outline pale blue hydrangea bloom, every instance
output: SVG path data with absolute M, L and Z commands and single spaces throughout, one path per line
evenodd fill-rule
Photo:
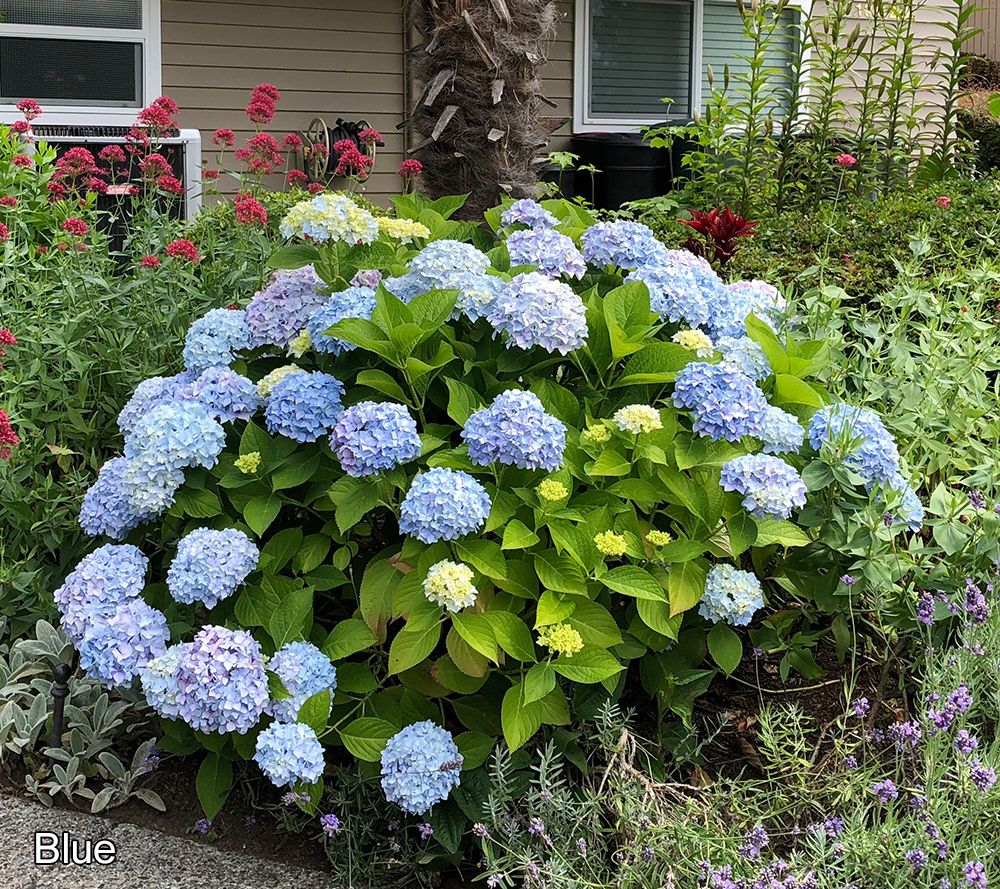
M 586 274 L 587 266 L 583 256 L 569 237 L 549 228 L 519 230 L 510 234 L 506 240 L 506 245 L 512 266 L 527 265 L 536 266 L 540 272 L 550 276 L 558 276 L 563 275 L 574 278 L 581 278 Z
M 522 224 L 534 229 L 553 228 L 557 226 L 559 221 L 556 216 L 532 199 L 520 199 L 515 201 L 501 213 L 501 227 L 508 227 L 517 224 Z
M 825 445 L 831 449 L 835 455 L 841 457 L 845 466 L 855 472 L 869 485 L 898 476 L 900 468 L 900 457 L 894 440 L 878 414 L 870 410 L 840 402 L 819 409 L 810 420 L 808 428 L 809 441 L 815 450 L 820 451 Z
M 186 370 L 199 373 L 212 367 L 228 367 L 235 358 L 235 353 L 250 347 L 251 333 L 247 323 L 245 311 L 216 308 L 193 322 L 187 333 L 183 350 L 183 359 Z
M 180 719 L 179 691 L 176 676 L 177 667 L 183 654 L 190 649 L 191 643 L 182 643 L 171 646 L 161 655 L 151 660 L 139 670 L 139 676 L 144 694 L 149 705 L 156 713 L 165 719 Z
M 246 322 L 250 332 L 252 347 L 272 345 L 284 348 L 301 333 L 311 315 L 326 302 L 325 284 L 311 265 L 293 270 L 279 270 L 272 277 L 267 285 L 253 297 L 246 309 Z
M 140 460 L 132 460 L 126 464 L 121 481 L 122 494 L 135 514 L 140 517 L 140 523 L 145 524 L 167 511 L 174 503 L 176 493 L 185 480 L 182 470 L 147 464 Z
M 137 460 L 148 467 L 164 470 L 199 466 L 211 469 L 218 461 L 218 457 L 225 446 L 225 432 L 206 407 L 196 402 L 186 401 L 160 405 L 141 418 L 125 442 L 125 456 L 131 460 Z
M 495 398 L 489 407 L 478 410 L 469 417 L 461 434 L 468 447 L 471 461 L 482 467 L 497 462 L 525 469 L 546 469 L 552 472 L 561 466 L 566 442 L 566 427 L 562 422 L 546 412 L 539 398 L 530 391 L 508 390 Z
M 326 331 L 336 323 L 346 318 L 357 318 L 370 319 L 376 304 L 374 290 L 366 287 L 350 287 L 344 290 L 333 293 L 324 304 L 311 315 L 305 327 L 308 332 L 312 346 L 316 351 L 336 355 L 354 349 L 355 345 L 326 334 Z
M 925 513 L 924 507 L 912 485 L 899 472 L 886 480 L 883 487 L 895 495 L 893 499 L 897 499 L 901 496 L 902 500 L 893 515 L 894 525 L 904 525 L 911 531 L 915 532 L 920 530 L 924 523 Z
M 762 587 L 757 577 L 749 572 L 740 570 L 729 564 L 716 564 L 709 570 L 699 611 L 702 616 L 715 623 L 722 622 L 735 626 L 747 626 L 756 612 L 764 607 Z
M 707 261 L 686 250 L 664 250 L 664 254 L 656 264 L 649 264 L 639 267 L 625 278 L 626 283 L 638 281 L 645 283 L 650 294 L 651 309 L 663 319 L 678 323 L 683 322 L 693 327 L 709 326 L 725 294 L 725 286 Z
M 420 456 L 422 447 L 416 424 L 406 407 L 395 403 L 364 401 L 346 409 L 338 417 L 331 435 L 331 447 L 336 453 L 345 472 L 349 475 L 357 477 L 372 475 Z
M 273 386 L 265 410 L 265 420 L 268 431 L 301 442 L 314 442 L 332 428 L 343 408 L 341 399 L 344 392 L 343 384 L 332 375 L 320 372 L 290 374 Z
M 479 530 L 485 523 L 491 508 L 491 501 L 485 488 L 471 476 L 461 471 L 437 467 L 417 475 L 401 505 L 399 526 L 402 533 L 412 536 L 425 543 L 456 539 Z
M 123 480 L 129 461 L 123 457 L 116 457 L 104 464 L 97 477 L 84 496 L 79 517 L 80 526 L 90 537 L 103 535 L 115 540 L 120 540 L 144 521 L 144 517 L 136 512 L 130 493 L 125 490 Z
M 422 815 L 429 811 L 434 805 L 447 799 L 451 791 L 460 784 L 462 757 L 450 733 L 428 720 L 409 725 L 389 739 L 381 758 L 382 787 L 387 800 L 396 804 L 408 814 Z
M 81 669 L 89 676 L 108 686 L 128 686 L 146 663 L 165 652 L 170 635 L 165 616 L 139 598 L 125 600 L 110 614 L 92 613 L 86 621 L 86 627 L 78 646 Z
M 587 338 L 586 309 L 580 297 L 565 283 L 551 279 L 537 272 L 530 272 L 517 276 L 502 288 L 489 308 L 486 318 L 496 331 L 507 334 L 507 347 L 513 344 L 525 350 L 538 345 L 549 352 L 557 351 L 564 355 L 585 345 Z
M 272 714 L 278 722 L 294 722 L 298 717 L 300 708 L 309 698 L 326 690 L 331 691 L 331 710 L 333 692 L 336 688 L 336 669 L 327 656 L 310 642 L 293 641 L 280 648 L 267 664 L 267 669 L 278 676 L 290 697 L 272 702 Z
M 257 547 L 244 532 L 233 528 L 218 530 L 199 527 L 185 535 L 179 542 L 177 552 L 167 572 L 167 584 L 170 594 L 176 601 L 187 604 L 201 603 L 211 609 L 230 596 L 243 584 L 249 574 L 256 568 L 260 554 Z
M 715 440 L 739 441 L 743 436 L 759 436 L 762 432 L 765 413 L 768 405 L 762 392 L 752 380 L 730 367 L 699 362 L 691 362 L 682 369 L 675 380 L 673 401 L 677 407 L 689 409 L 694 417 L 692 430 Z
M 226 367 L 213 367 L 205 370 L 197 378 L 181 388 L 178 393 L 179 399 L 196 401 L 207 408 L 213 417 L 224 424 L 236 420 L 249 420 L 262 406 L 263 402 L 257 391 L 256 384 L 247 378 Z
M 485 316 L 490 306 L 505 282 L 501 278 L 483 273 L 459 269 L 448 272 L 442 272 L 434 281 L 411 273 L 397 278 L 386 279 L 382 284 L 399 299 L 408 303 L 418 296 L 435 289 L 442 290 L 457 290 L 456 305 L 452 316 L 453 320 L 463 314 L 473 321 Z
M 797 453 L 801 448 L 805 439 L 805 430 L 795 416 L 769 404 L 764 414 L 763 427 L 758 436 L 763 443 L 763 449 L 765 453 L 775 454 L 786 453 Z
M 722 466 L 720 483 L 724 490 L 736 492 L 743 495 L 742 505 L 753 516 L 760 519 L 788 519 L 794 509 L 803 507 L 806 502 L 806 487 L 797 470 L 780 458 L 761 454 L 739 456 L 727 462 Z
M 429 242 L 411 261 L 410 273 L 429 285 L 426 289 L 444 289 L 438 282 L 454 272 L 460 271 L 469 274 L 485 274 L 490 266 L 489 257 L 473 245 L 458 241 L 445 239 Z
M 627 221 L 598 222 L 584 232 L 581 239 L 583 255 L 589 263 L 599 266 L 615 266 L 625 269 L 635 269 L 643 266 L 667 264 L 667 249 L 644 224 Z
M 144 587 L 148 560 L 136 546 L 107 544 L 95 550 L 80 561 L 54 594 L 55 603 L 62 617 L 61 626 L 69 639 L 78 645 L 90 620 L 95 614 L 109 616 L 123 603 L 140 596 Z
M 723 354 L 723 363 L 733 367 L 754 381 L 763 380 L 771 374 L 772 370 L 765 354 L 760 345 L 748 336 L 743 336 L 738 338 L 724 337 L 716 343 L 717 350 Z
M 382 280 L 383 274 L 379 269 L 366 269 L 357 271 L 349 283 L 351 287 L 361 287 L 370 289 L 374 291 Z
M 175 673 L 178 691 L 178 705 L 180 718 L 195 730 L 210 733 L 247 733 L 258 723 L 269 703 L 268 686 L 260 644 L 247 631 L 230 630 L 220 626 L 205 626 L 179 656 Z
M 124 436 L 130 434 L 138 420 L 156 406 L 178 400 L 180 392 L 198 376 L 188 371 L 171 376 L 150 378 L 139 383 L 130 399 L 122 409 L 118 417 L 118 426 Z
M 268 779 L 277 787 L 291 786 L 298 782 L 313 784 L 319 780 L 323 773 L 325 765 L 323 748 L 313 729 L 301 723 L 285 723 L 275 722 L 258 735 L 254 759 Z
M 787 305 L 777 288 L 765 282 L 754 280 L 737 282 L 724 286 L 710 323 L 713 338 L 733 337 L 738 338 L 746 334 L 746 318 L 752 313 L 773 328 L 781 318 Z
M 409 274 L 382 279 L 382 286 L 404 303 L 408 303 L 434 287 L 425 285 L 423 281 L 416 276 Z

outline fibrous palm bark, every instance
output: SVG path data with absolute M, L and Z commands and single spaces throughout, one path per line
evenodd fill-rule
M 470 196 L 461 215 L 472 218 L 508 195 L 516 198 L 533 195 L 547 140 L 540 114 L 544 100 L 539 72 L 555 30 L 557 14 L 553 0 L 411 0 L 412 22 L 424 41 L 413 50 L 413 72 L 422 86 L 410 121 L 417 138 L 413 155 L 424 164 L 423 190 L 431 196 L 469 192 Z

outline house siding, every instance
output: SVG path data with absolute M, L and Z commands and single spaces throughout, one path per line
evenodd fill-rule
M 979 4 L 979 8 L 973 16 L 971 22 L 971 27 L 982 29 L 980 33 L 971 38 L 963 47 L 962 51 L 983 56 L 995 61 L 1000 59 L 1000 3 L 996 0 L 988 0 Z

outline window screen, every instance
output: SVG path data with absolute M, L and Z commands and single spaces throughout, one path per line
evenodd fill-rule
M 725 66 L 729 66 L 731 76 L 749 71 L 749 66 L 743 57 L 748 57 L 753 52 L 753 42 L 746 34 L 743 21 L 735 2 L 704 2 L 702 96 L 703 105 L 712 96 L 707 74 L 708 66 L 712 67 L 716 88 L 721 87 Z M 782 14 L 780 27 L 767 54 L 767 66 L 781 72 L 772 78 L 775 90 L 783 97 L 791 84 L 789 66 L 791 54 L 796 51 L 797 45 L 796 31 L 799 13 L 795 10 L 785 10 Z
M 590 81 L 589 114 L 592 118 L 614 120 L 629 119 L 664 120 L 669 108 L 660 101 L 664 98 L 672 98 L 669 114 L 686 116 L 689 112 L 693 13 L 692 3 L 667 0 L 590 0 Z
M 98 107 L 142 107 L 142 47 L 140 43 L 124 42 L 0 37 L 0 104 L 12 104 L 27 96 L 38 99 L 44 105 L 82 105 Z
M 142 0 L 0 0 L 0 23 L 45 26 L 59 26 L 83 28 L 105 28 L 138 30 L 142 28 Z

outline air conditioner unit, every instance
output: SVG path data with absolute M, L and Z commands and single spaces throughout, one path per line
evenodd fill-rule
M 170 163 L 174 175 L 185 185 L 184 200 L 173 204 L 185 220 L 191 220 L 200 210 L 202 201 L 201 162 L 201 136 L 199 131 L 194 129 L 183 129 L 174 131 L 164 138 L 158 139 L 152 149 L 161 154 Z M 101 149 L 108 145 L 128 145 L 131 128 L 123 126 L 99 126 L 34 124 L 32 130 L 33 137 L 56 149 L 58 157 L 73 147 L 86 147 L 96 158 Z M 98 207 L 106 203 L 109 208 L 116 202 L 114 196 L 99 196 Z M 132 184 L 142 187 L 141 179 L 136 169 L 131 177 Z

